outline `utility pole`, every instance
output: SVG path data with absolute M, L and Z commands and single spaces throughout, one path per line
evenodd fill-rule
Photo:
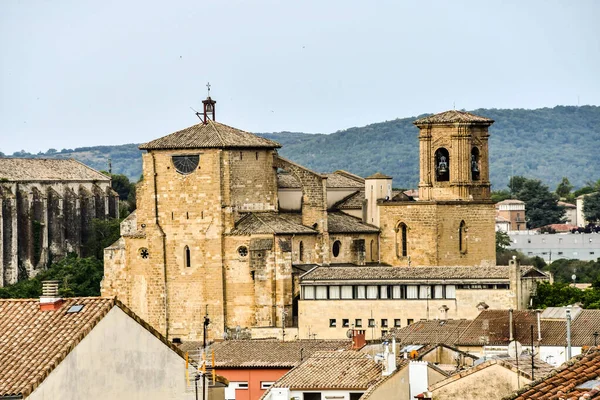
M 210 320 L 208 314 L 208 305 L 206 305 L 206 309 L 204 318 L 203 327 L 204 325 L 203 334 L 203 352 L 205 356 L 205 363 L 206 361 L 206 349 L 207 333 L 208 325 L 210 324 Z M 206 400 L 206 375 L 205 373 L 201 373 L 202 383 L 202 400 Z
M 566 311 L 566 319 L 567 327 L 566 325 L 567 333 L 567 361 L 571 359 L 572 355 L 571 354 L 571 311 L 569 307 L 568 307 Z
M 534 375 L 534 328 L 532 324 L 531 326 L 531 366 L 532 370 L 531 373 L 532 381 L 534 381 L 535 380 Z

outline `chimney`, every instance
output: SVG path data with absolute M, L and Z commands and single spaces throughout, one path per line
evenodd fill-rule
M 513 334 L 513 309 L 509 309 L 509 340 L 511 343 L 514 339 Z
M 440 319 L 443 320 L 447 320 L 447 316 L 449 308 L 445 305 L 443 305 L 439 308 L 440 314 L 441 312 Z
M 42 296 L 40 296 L 40 311 L 54 311 L 59 309 L 64 301 L 61 297 L 58 296 L 58 291 L 59 281 L 55 280 L 51 281 L 42 281 Z
M 390 353 L 389 343 L 385 342 L 384 347 L 385 345 L 384 356 L 384 367 L 382 372 L 382 376 L 386 376 L 390 375 L 395 371 L 397 367 L 396 362 L 396 350 L 395 352 L 396 344 L 394 337 L 392 344 L 392 350 Z
M 520 267 L 520 263 L 516 256 L 513 256 L 513 259 L 509 261 L 509 282 L 510 286 L 511 294 L 513 298 L 513 308 L 518 310 L 522 309 L 522 283 Z
M 357 350 L 365 346 L 366 344 L 366 339 L 365 330 L 352 329 L 352 350 Z

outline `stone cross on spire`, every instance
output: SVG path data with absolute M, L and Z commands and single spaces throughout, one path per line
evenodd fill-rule
M 210 97 L 210 88 L 211 86 L 209 82 L 208 82 L 206 86 L 208 90 L 208 97 Z

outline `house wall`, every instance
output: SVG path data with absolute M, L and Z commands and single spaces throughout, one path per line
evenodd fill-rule
M 306 390 L 290 390 L 290 399 L 297 400 L 303 400 L 303 393 L 317 392 L 322 394 L 322 400 L 328 399 L 343 400 L 350 400 L 350 393 L 363 393 L 366 391 L 364 390 Z
M 32 400 L 78 399 L 121 399 L 134 400 L 193 399 L 193 391 L 186 395 L 185 360 L 173 351 L 119 308 L 114 306 L 108 313 L 48 376 L 28 398 Z
M 568 359 L 567 354 L 567 350 L 566 346 L 540 346 L 539 351 L 539 358 L 544 361 L 554 366 L 558 366 L 569 360 Z M 579 346 L 571 346 L 571 353 L 572 357 L 582 354 L 582 348 Z
M 542 258 L 547 262 L 551 262 L 560 259 L 577 259 L 585 261 L 594 261 L 600 257 L 600 235 L 593 233 L 579 233 L 541 234 L 531 232 L 527 234 L 508 233 L 511 240 L 509 248 L 519 251 L 528 256 L 538 256 Z
M 227 378 L 231 386 L 235 387 L 238 382 L 248 382 L 248 389 L 240 389 L 226 390 L 226 392 L 229 396 L 225 397 L 225 400 L 231 400 L 231 392 L 234 392 L 235 400 L 258 400 L 267 389 L 261 389 L 261 382 L 275 382 L 282 376 L 289 371 L 289 368 L 257 368 L 251 369 L 218 369 L 218 374 Z
M 448 380 L 440 383 L 449 382 L 441 386 L 435 385 L 431 391 L 433 400 L 459 399 L 466 400 L 476 400 L 480 399 L 493 400 L 499 400 L 522 387 L 531 382 L 531 381 L 504 367 L 496 364 L 493 364 L 479 371 L 467 375 L 463 373 L 456 375 Z
M 421 319 L 431 319 L 440 318 L 441 313 L 438 309 L 444 305 L 448 307 L 447 319 L 474 319 L 479 313 L 477 306 L 481 301 L 485 301 L 493 309 L 507 309 L 512 307 L 514 295 L 510 289 L 482 289 L 460 290 L 456 289 L 456 299 L 424 299 L 402 300 L 395 299 L 375 300 L 299 300 L 299 338 L 308 339 L 309 335 L 316 335 L 316 339 L 344 339 L 348 330 L 357 319 L 362 319 L 362 329 L 366 330 L 366 339 L 379 339 L 382 335 L 382 331 L 388 331 L 394 327 L 394 319 L 401 319 L 401 327 L 407 326 L 409 318 L 415 322 Z M 372 328 L 367 325 L 370 318 L 375 319 L 376 326 Z M 387 319 L 388 328 L 381 328 L 381 319 Z M 329 319 L 336 319 L 336 327 L 329 327 Z M 343 327 L 342 319 L 349 319 L 349 326 Z

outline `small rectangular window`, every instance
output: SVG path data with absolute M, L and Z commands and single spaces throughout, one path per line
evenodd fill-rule
M 588 254 L 593 255 L 596 253 L 593 251 L 592 251 Z
M 248 382 L 240 382 L 237 384 L 237 388 L 240 389 L 248 389 Z
M 340 286 L 329 286 L 329 299 L 340 299 Z
M 335 328 L 336 326 L 336 319 L 330 319 L 329 322 L 329 327 L 331 327 Z
M 388 326 L 388 320 L 386 319 L 381 319 L 381 327 L 383 328 L 387 328 Z
M 395 299 L 401 299 L 402 297 L 402 290 L 401 286 L 397 285 L 396 285 L 392 287 L 392 298 Z
M 383 337 L 388 334 L 388 330 L 382 330 L 381 332 L 381 336 Z
M 351 286 L 342 286 L 341 289 L 341 298 L 344 299 L 352 299 L 353 297 L 353 287 Z
M 388 286 L 386 285 L 382 286 L 380 286 L 380 299 L 388 299 Z
M 378 286 L 367 286 L 367 299 L 377 299 L 378 290 Z
M 454 285 L 446 285 L 446 298 L 448 299 L 452 299 L 456 298 L 456 286 Z
M 362 319 L 356 319 L 355 322 L 355 327 L 360 328 L 362 327 Z
M 401 327 L 401 319 L 394 319 L 394 327 L 399 327 L 397 328 Z
M 370 327 L 374 327 L 375 325 L 375 319 L 369 319 L 368 322 L 368 326 Z
M 269 381 L 265 382 L 261 382 L 261 389 L 269 389 L 274 383 L 275 382 Z
M 346 328 L 349 327 L 349 319 L 343 319 L 342 322 L 342 327 Z
M 364 286 L 356 286 L 356 297 L 354 298 L 361 299 L 365 299 L 366 295 L 366 287 Z
M 315 291 L 314 286 L 304 286 L 304 299 L 314 299 L 315 294 L 314 293 Z
M 407 319 L 407 326 L 413 324 L 414 320 L 415 319 Z
M 326 286 L 317 286 L 316 289 L 316 299 L 327 299 L 328 287 Z

